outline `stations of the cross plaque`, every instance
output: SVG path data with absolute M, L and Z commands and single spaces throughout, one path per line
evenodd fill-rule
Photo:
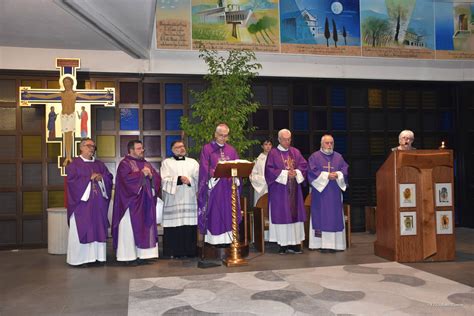
M 115 106 L 115 87 L 100 89 L 77 89 L 76 71 L 80 68 L 80 59 L 74 58 L 56 58 L 56 68 L 60 70 L 59 85 L 61 89 L 34 89 L 30 87 L 19 87 L 19 106 L 41 105 L 46 106 L 45 117 L 45 134 L 47 143 L 60 143 L 60 156 L 58 156 L 58 166 L 61 170 L 61 175 L 65 177 L 65 166 L 72 161 L 73 157 L 77 156 L 77 144 L 81 138 L 91 137 L 91 106 L 96 105 Z

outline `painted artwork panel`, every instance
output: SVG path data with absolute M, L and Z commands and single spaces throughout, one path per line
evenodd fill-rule
M 435 204 L 437 207 L 444 206 L 452 206 L 452 184 L 450 183 L 435 183 Z
M 280 7 L 281 53 L 290 53 L 324 55 L 334 55 L 357 56 L 361 56 L 360 41 L 360 23 L 359 0 L 318 1 L 308 0 L 280 0 Z
M 182 49 L 191 50 L 191 0 L 157 0 L 156 19 L 156 41 L 158 49 Z
M 436 59 L 474 59 L 474 2 L 470 1 L 460 1 L 444 2 L 436 1 L 435 6 L 436 32 Z
M 192 31 L 193 49 L 199 49 L 200 45 L 202 44 L 209 48 L 220 50 L 236 49 L 240 48 L 266 52 L 279 52 L 280 39 L 278 5 L 278 0 L 192 0 Z
M 417 227 L 416 212 L 400 212 L 400 235 L 404 236 L 409 235 L 416 235 L 417 233 Z
M 362 56 L 374 57 L 432 59 L 435 57 L 435 46 L 434 5 L 432 0 L 361 0 L 361 20 Z
M 446 211 L 437 211 L 436 214 L 436 220 L 437 234 L 453 234 L 453 220 L 452 211 L 448 210 Z
M 406 207 L 416 207 L 416 185 L 414 184 L 399 184 L 399 193 L 400 197 L 399 200 L 400 204 L 399 204 L 401 208 Z

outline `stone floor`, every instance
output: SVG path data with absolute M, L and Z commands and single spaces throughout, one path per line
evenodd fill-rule
M 271 315 L 410 315 L 428 314 L 433 315 L 474 315 L 474 288 L 394 262 L 382 263 L 268 271 L 212 274 L 192 276 L 150 278 L 130 280 L 129 315 L 202 315 L 206 314 Z
M 219 274 L 241 272 L 278 270 L 380 263 L 388 262 L 385 259 L 375 256 L 373 250 L 374 235 L 363 233 L 357 233 L 353 235 L 353 245 L 348 251 L 331 254 L 323 254 L 313 251 L 306 251 L 300 255 L 278 255 L 276 247 L 269 247 L 269 251 L 263 255 L 251 251 L 248 266 L 233 268 L 223 266 L 207 269 L 196 268 L 196 260 L 159 259 L 156 263 L 132 267 L 120 265 L 112 259 L 104 266 L 81 268 L 71 268 L 65 262 L 65 255 L 48 255 L 46 249 L 10 251 L 0 251 L 0 315 L 65 315 L 69 314 L 80 315 L 127 315 L 128 309 L 130 280 L 134 279 Z M 407 265 L 472 287 L 474 287 L 474 229 L 457 228 L 456 233 L 456 260 L 452 262 L 415 263 Z M 109 258 L 113 258 L 113 252 L 109 249 Z

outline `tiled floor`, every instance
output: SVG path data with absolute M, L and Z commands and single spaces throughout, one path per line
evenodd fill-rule
M 254 272 L 226 273 L 207 275 L 136 279 L 130 282 L 129 315 L 187 315 L 206 314 L 273 315 L 335 315 L 339 314 L 372 315 L 416 315 L 423 313 L 434 315 L 468 315 L 474 313 L 474 288 L 394 262 L 384 262 L 371 264 L 353 265 Z
M 388 262 L 373 254 L 373 242 L 376 236 L 363 233 L 353 234 L 353 245 L 348 251 L 331 254 L 323 254 L 313 251 L 307 251 L 300 255 L 278 255 L 275 249 L 262 255 L 251 252 L 248 266 L 233 268 L 220 267 L 208 269 L 197 269 L 195 260 L 159 260 L 153 264 L 131 267 L 119 265 L 112 260 L 105 266 L 82 268 L 71 268 L 65 262 L 65 256 L 48 255 L 46 249 L 7 251 L 0 251 L 0 315 L 58 315 L 62 314 L 87 315 L 126 315 L 128 310 L 129 286 L 131 279 L 228 273 L 237 272 L 278 270 Z M 474 287 L 474 229 L 456 229 L 457 249 L 457 258 L 454 262 L 421 263 L 407 264 L 409 266 Z M 108 258 L 113 258 L 111 251 Z

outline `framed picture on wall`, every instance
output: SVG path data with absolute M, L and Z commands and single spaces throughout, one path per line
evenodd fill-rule
M 438 211 L 436 212 L 437 234 L 453 234 L 453 222 L 452 213 L 451 209 L 446 211 Z
M 400 235 L 404 236 L 405 235 L 416 235 L 417 233 L 416 229 L 417 225 L 416 222 L 416 212 L 400 212 Z
M 399 194 L 400 206 L 401 208 L 406 207 L 416 207 L 416 185 L 414 184 L 399 184 Z
M 452 184 L 450 183 L 436 183 L 435 186 L 435 201 L 436 201 L 435 205 L 438 206 L 452 206 Z

